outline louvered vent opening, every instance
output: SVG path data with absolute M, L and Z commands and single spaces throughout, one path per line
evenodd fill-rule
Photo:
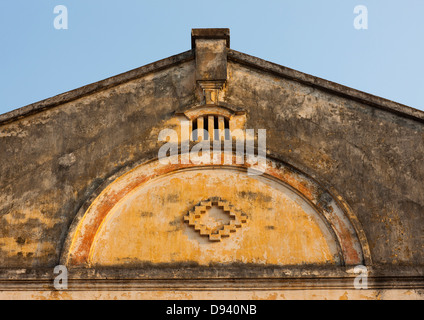
M 191 136 L 193 141 L 210 140 L 230 140 L 230 134 L 229 119 L 222 116 L 209 115 L 207 116 L 202 116 L 192 121 L 192 132 Z

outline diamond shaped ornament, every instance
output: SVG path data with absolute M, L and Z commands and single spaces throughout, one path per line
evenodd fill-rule
M 210 241 L 217 242 L 221 241 L 222 238 L 229 237 L 231 233 L 234 233 L 246 223 L 248 218 L 242 211 L 234 208 L 228 201 L 218 197 L 213 197 L 202 201 L 191 209 L 184 217 L 184 221 L 186 222 L 203 236 L 207 236 Z M 220 209 L 226 216 L 224 222 L 213 217 L 209 217 L 208 214 L 213 207 Z

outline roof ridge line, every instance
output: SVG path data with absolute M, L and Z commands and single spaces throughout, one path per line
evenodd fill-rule
M 250 55 L 232 49 L 228 49 L 228 59 L 239 63 L 295 81 L 344 97 L 354 100 L 367 105 L 421 122 L 424 122 L 424 111 L 384 98 L 365 92 L 293 69 Z M 0 115 L 0 126 L 28 116 L 86 96 L 124 83 L 141 77 L 150 73 L 168 68 L 176 64 L 194 59 L 193 50 L 189 50 L 122 73 L 54 96 L 19 108 Z

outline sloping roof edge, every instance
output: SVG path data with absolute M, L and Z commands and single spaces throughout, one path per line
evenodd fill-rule
M 419 121 L 424 123 L 424 111 L 419 110 L 393 101 L 364 92 L 289 68 L 228 48 L 228 60 L 235 62 L 285 78 L 314 87 L 318 89 L 366 104 L 395 114 L 404 117 Z M 156 72 L 193 59 L 195 58 L 192 49 L 184 52 L 117 75 L 64 93 L 55 96 L 11 111 L 0 115 L 0 126 L 28 116 L 86 96 L 121 84 L 141 77 L 150 73 Z
M 117 75 L 61 94 L 31 104 L 0 115 L 0 125 L 6 124 L 20 119 L 25 117 L 57 106 L 109 88 L 122 84 L 141 77 L 173 66 L 177 64 L 192 60 L 194 56 L 191 49 L 187 51 L 152 63 L 146 65 Z
M 325 91 L 363 103 L 401 116 L 424 122 L 424 111 L 419 110 L 390 100 L 380 97 L 330 81 L 292 69 L 252 56 L 230 49 L 228 51 L 228 59 L 235 62 L 285 78 L 314 87 L 321 90 Z

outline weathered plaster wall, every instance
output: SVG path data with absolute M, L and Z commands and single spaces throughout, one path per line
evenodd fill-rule
M 194 63 L 187 63 L 80 99 L 2 126 L 0 134 L 1 201 L 0 258 L 3 266 L 16 267 L 52 266 L 57 263 L 61 247 L 72 219 L 84 201 L 103 180 L 124 166 L 134 161 L 156 157 L 158 144 L 157 136 L 167 120 L 171 119 L 174 113 L 196 102 L 198 96 L 194 83 Z M 375 264 L 424 264 L 423 234 L 424 194 L 423 190 L 424 168 L 421 164 L 424 153 L 424 127 L 421 123 L 386 112 L 315 89 L 233 63 L 229 63 L 229 79 L 221 98 L 227 102 L 247 110 L 247 128 L 267 128 L 267 151 L 278 158 L 295 166 L 325 185 L 338 191 L 358 215 L 367 235 Z
M 229 63 L 229 78 L 224 100 L 232 104 L 245 106 L 248 111 L 247 128 L 267 128 L 267 150 L 312 176 L 325 185 L 335 188 L 349 204 L 358 216 L 369 240 L 372 258 L 375 264 L 424 264 L 424 183 L 424 123 L 405 118 L 294 82 L 247 68 L 235 63 Z
M 204 265 L 228 263 L 244 263 L 278 265 L 313 264 L 339 264 L 338 249 L 336 241 L 322 219 L 308 203 L 288 188 L 264 177 L 249 177 L 244 171 L 215 168 L 185 171 L 163 176 L 148 182 L 132 192 L 115 206 L 97 233 L 91 251 L 91 264 L 104 266 L 141 265 L 145 263 L 184 263 Z M 234 210 L 242 210 L 247 216 L 249 220 L 228 237 L 216 242 L 211 241 L 186 223 L 182 219 L 197 203 L 209 195 L 225 197 L 229 204 L 234 204 Z M 203 221 L 207 225 L 214 222 Z
M 77 211 L 91 193 L 110 175 L 132 162 L 157 156 L 158 134 L 166 120 L 171 118 L 176 108 L 181 105 L 191 105 L 195 100 L 194 62 L 190 61 L 179 66 L 85 97 L 5 125 L 0 126 L 0 266 L 5 267 L 26 267 L 55 266 L 58 262 L 61 248 L 69 227 Z
M 73 220 L 82 206 L 108 178 L 146 160 L 155 159 L 161 144 L 157 141 L 159 132 L 163 128 L 178 128 L 176 113 L 180 114 L 202 101 L 202 91 L 196 84 L 196 64 L 194 55 L 177 64 L 159 69 L 123 83 L 94 91 L 79 98 L 33 114 L 0 123 L 0 268 L 52 268 L 59 263 L 62 248 Z M 253 67 L 236 61 L 230 57 L 227 64 L 228 80 L 218 96 L 220 101 L 246 112 L 246 128 L 267 130 L 267 151 L 269 155 L 304 172 L 329 191 L 339 195 L 350 207 L 358 219 L 370 246 L 373 267 L 387 274 L 401 266 L 412 266 L 416 276 L 422 276 L 424 261 L 424 165 L 424 122 L 409 116 L 383 110 L 336 93 L 297 81 L 290 80 L 276 73 L 265 72 L 261 65 Z M 369 297 L 378 297 L 379 292 L 370 292 Z M 334 292 L 334 296 L 343 296 L 343 292 Z M 269 298 L 273 295 L 264 293 L 261 297 Z

